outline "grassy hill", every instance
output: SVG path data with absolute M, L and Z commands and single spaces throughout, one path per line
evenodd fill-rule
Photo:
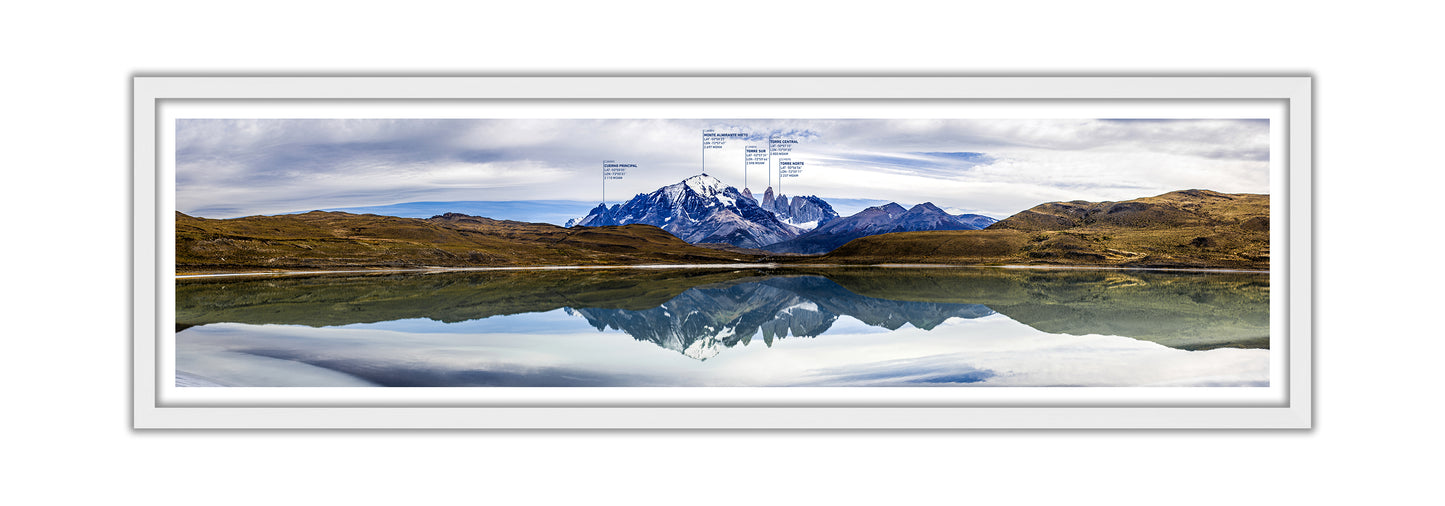
M 858 239 L 812 261 L 849 264 L 904 263 L 948 264 L 1045 264 L 1144 267 L 1199 267 L 1267 270 L 1269 265 L 1269 195 L 1226 194 L 1205 190 L 1188 190 L 1121 202 L 1054 202 L 1040 205 L 1000 221 L 983 230 L 913 232 L 878 235 Z
M 304 214 L 248 217 L 222 220 L 198 218 L 176 212 L 176 267 L 178 272 L 214 272 L 283 269 L 404 268 L 433 266 L 460 267 L 562 265 L 629 265 L 655 263 L 723 263 L 755 260 L 749 255 L 692 246 L 654 226 L 634 225 L 569 229 L 552 225 L 504 221 L 453 214 L 423 219 L 315 211 Z

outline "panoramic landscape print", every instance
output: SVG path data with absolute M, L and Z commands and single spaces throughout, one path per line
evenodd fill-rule
M 1270 121 L 1262 119 L 180 119 L 175 123 L 175 387 L 1270 387 Z

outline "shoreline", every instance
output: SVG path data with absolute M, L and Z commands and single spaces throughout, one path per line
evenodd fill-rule
M 1014 265 L 1010 264 L 996 265 L 965 264 L 815 264 L 787 264 L 786 267 L 842 268 L 853 267 L 886 268 L 976 268 L 1066 270 L 1130 270 L 1160 272 L 1193 272 L 1228 273 L 1269 274 L 1269 270 L 1257 270 L 1218 268 L 1158 267 L 1091 266 L 1081 265 Z
M 177 280 L 227 277 L 294 276 L 340 274 L 374 274 L 413 273 L 426 274 L 456 272 L 552 270 L 652 269 L 727 269 L 750 268 L 774 269 L 781 268 L 982 268 L 1060 270 L 1100 270 L 1172 272 L 1229 273 L 1269 274 L 1269 270 L 1256 270 L 1212 268 L 1153 267 L 1039 265 L 987 265 L 965 264 L 791 264 L 765 263 L 733 263 L 729 264 L 655 264 L 633 265 L 577 265 L 486 267 L 439 267 L 297 271 L 266 271 L 223 273 L 191 273 L 173 275 Z
M 654 264 L 632 265 L 575 265 L 537 266 L 481 267 L 435 267 L 346 270 L 286 271 L 261 271 L 253 272 L 176 274 L 175 279 L 241 276 L 278 276 L 332 274 L 410 273 L 480 272 L 489 271 L 551 270 L 638 269 L 739 268 L 776 268 L 779 264 L 772 263 L 731 263 L 729 264 Z

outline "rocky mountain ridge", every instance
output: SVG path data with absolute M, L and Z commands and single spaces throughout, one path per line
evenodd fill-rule
M 586 216 L 568 225 L 574 227 L 644 224 L 658 227 L 689 243 L 723 243 L 745 248 L 755 248 L 789 239 L 800 234 L 804 230 L 783 222 L 771 211 L 765 209 L 754 199 L 704 173 L 646 194 L 640 194 L 626 202 L 607 207 L 600 205 Z
M 954 230 L 978 230 L 992 224 L 995 220 L 986 216 L 969 214 L 958 216 L 947 213 L 932 203 L 926 202 L 907 209 L 895 203 L 868 208 L 850 217 L 837 219 L 790 240 L 770 245 L 763 249 L 779 253 L 812 254 L 827 253 L 855 239 L 868 236 L 899 232 Z
M 799 196 L 790 198 L 785 195 L 779 195 L 775 197 L 771 187 L 766 189 L 760 205 L 764 208 L 772 212 L 786 223 L 807 230 L 812 230 L 841 216 L 824 200 L 816 196 Z

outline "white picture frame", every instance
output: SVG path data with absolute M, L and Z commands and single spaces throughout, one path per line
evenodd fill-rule
M 314 77 L 139 77 L 133 78 L 134 266 L 133 427 L 142 429 L 719 429 L 1306 429 L 1312 427 L 1312 285 L 1312 78 L 1299 76 L 1256 77 Z M 1270 192 L 1281 204 L 1286 255 L 1276 256 L 1272 266 L 1285 282 L 1272 288 L 1271 297 L 1283 297 L 1284 347 L 1271 349 L 1283 355 L 1283 398 L 1279 403 L 1240 405 L 1072 405 L 1068 403 L 925 405 L 836 401 L 801 405 L 753 404 L 746 402 L 669 404 L 588 402 L 547 404 L 527 403 L 429 404 L 421 398 L 409 405 L 169 405 L 159 394 L 163 383 L 161 334 L 168 330 L 160 295 L 174 283 L 174 265 L 163 265 L 163 222 L 173 216 L 162 164 L 171 153 L 164 152 L 163 105 L 191 101 L 259 102 L 432 101 L 471 100 L 565 102 L 570 100 L 691 101 L 915 101 L 919 100 L 1024 102 L 1079 101 L 1272 101 L 1283 105 L 1283 186 Z

